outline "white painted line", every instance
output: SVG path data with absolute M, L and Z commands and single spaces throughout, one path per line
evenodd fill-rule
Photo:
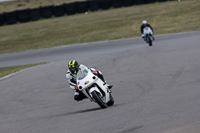
M 8 78 L 21 72 L 25 70 L 26 69 L 22 70 L 12 73 L 1 78 L 0 77 L 0 81 L 4 79 Z

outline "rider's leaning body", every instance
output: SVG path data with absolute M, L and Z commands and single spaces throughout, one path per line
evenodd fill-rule
M 145 27 L 149 27 L 152 31 L 153 33 L 153 29 L 150 24 L 148 24 L 146 20 L 143 20 L 142 23 L 140 30 L 141 30 L 142 36 L 143 38 L 145 36 L 143 32 L 143 30 Z

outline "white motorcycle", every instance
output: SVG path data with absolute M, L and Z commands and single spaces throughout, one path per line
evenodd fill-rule
M 154 39 L 152 30 L 151 29 L 151 28 L 146 26 L 143 30 L 144 38 L 144 39 L 149 45 L 150 46 L 154 45 L 153 44 Z
M 112 106 L 114 104 L 114 100 L 111 94 L 111 92 L 108 88 L 107 86 L 98 76 L 94 75 L 90 69 L 86 68 L 87 69 L 80 70 L 78 71 L 77 76 L 77 89 L 80 91 L 88 98 L 92 101 L 97 103 L 101 108 L 106 108 L 108 106 Z

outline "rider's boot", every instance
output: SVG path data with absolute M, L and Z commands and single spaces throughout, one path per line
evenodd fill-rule
M 101 72 L 99 70 L 98 75 L 98 77 L 107 85 L 108 89 L 110 89 L 114 86 L 112 85 L 110 85 L 106 83 L 106 81 L 103 76 Z
M 110 89 L 114 86 L 112 85 L 106 84 L 108 85 L 106 86 Z

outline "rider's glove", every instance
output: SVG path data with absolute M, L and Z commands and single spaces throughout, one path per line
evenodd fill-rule
M 146 35 L 142 34 L 142 38 L 146 37 L 144 36 Z
M 77 85 L 75 85 L 75 90 L 79 90 Z
M 92 71 L 93 74 L 97 76 L 98 74 L 98 72 L 96 71 Z

